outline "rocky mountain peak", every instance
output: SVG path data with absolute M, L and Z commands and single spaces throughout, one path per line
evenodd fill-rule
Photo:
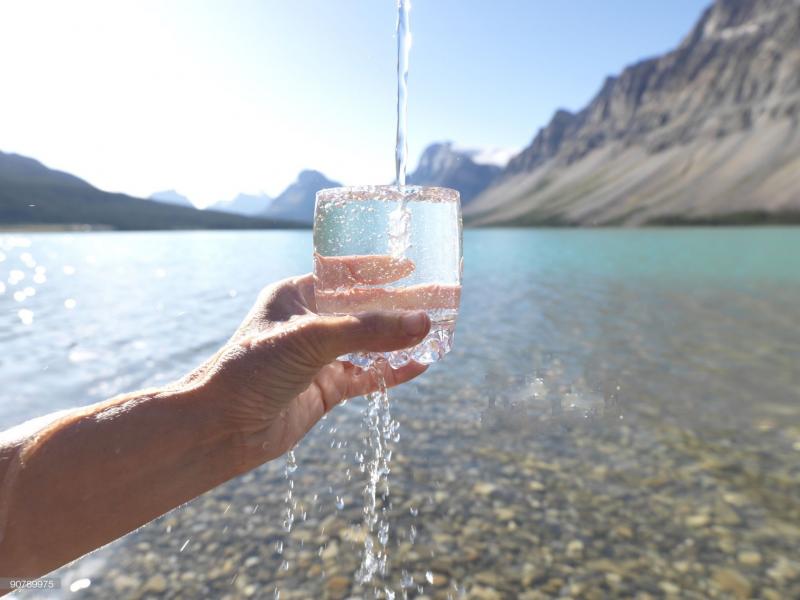
M 302 186 L 314 186 L 327 184 L 329 181 L 321 172 L 314 170 L 303 170 L 298 174 L 297 183 Z
M 466 149 L 457 149 L 451 141 L 433 143 L 424 150 L 415 171 L 408 176 L 407 180 L 409 184 L 449 187 L 459 191 L 462 204 L 466 205 L 476 196 L 490 185 L 501 171 L 500 166 L 476 162 L 476 157 L 480 154 L 480 150 Z
M 514 195 L 519 211 L 526 193 L 518 178 L 543 172 L 530 185 L 540 193 L 555 180 L 554 173 L 582 163 L 587 173 L 594 169 L 598 174 L 571 192 L 576 198 L 585 196 L 609 177 L 599 164 L 634 149 L 639 163 L 668 160 L 658 155 L 692 146 L 718 148 L 752 132 L 796 128 L 800 117 L 800 0 L 716 0 L 703 14 L 695 26 L 673 51 L 632 64 L 615 77 L 607 77 L 595 97 L 578 113 L 558 110 L 548 124 L 539 130 L 528 147 L 512 160 L 487 194 L 488 200 L 479 197 L 474 206 L 497 207 L 502 200 L 494 189 L 505 181 L 518 181 L 503 192 Z M 753 141 L 747 161 L 755 170 L 753 182 L 768 173 L 766 166 L 759 166 L 764 156 L 754 153 L 760 142 Z M 765 135 L 763 153 L 768 147 L 783 155 L 794 135 L 789 136 L 781 147 L 774 132 L 768 140 Z M 709 158 L 708 151 L 696 161 L 692 175 L 697 177 L 697 163 Z M 606 204 L 623 191 L 608 190 Z M 731 179 L 741 172 L 742 164 L 727 175 Z M 779 189 L 785 195 L 785 181 Z

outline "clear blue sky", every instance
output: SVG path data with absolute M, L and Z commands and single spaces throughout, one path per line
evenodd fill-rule
M 113 0 L 0 0 L 0 149 L 32 156 L 55 168 L 67 170 L 104 189 L 143 195 L 173 187 L 201 205 L 232 196 L 240 191 L 278 194 L 302 168 L 315 168 L 347 184 L 392 181 L 395 116 L 395 0 Z M 521 149 L 559 106 L 578 110 L 595 94 L 606 75 L 616 73 L 629 63 L 673 48 L 694 24 L 709 0 L 413 0 L 409 116 L 409 143 L 412 167 L 428 142 L 449 139 L 463 146 Z

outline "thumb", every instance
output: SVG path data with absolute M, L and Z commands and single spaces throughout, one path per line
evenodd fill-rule
M 424 311 L 402 313 L 392 312 L 374 312 L 351 316 L 331 317 L 321 317 L 310 322 L 304 329 L 310 343 L 321 366 L 331 362 L 341 355 L 359 351 L 376 352 L 392 351 L 410 347 L 420 342 L 427 334 L 431 325 L 429 317 Z

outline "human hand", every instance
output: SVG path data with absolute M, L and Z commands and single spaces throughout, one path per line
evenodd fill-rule
M 307 275 L 282 281 L 264 289 L 249 314 L 227 344 L 203 366 L 187 377 L 184 383 L 201 388 L 212 401 L 223 428 L 237 438 L 244 468 L 249 468 L 279 456 L 293 447 L 323 415 L 344 399 L 366 394 L 378 389 L 378 371 L 364 371 L 335 359 L 339 356 L 358 351 L 391 351 L 413 346 L 424 338 L 430 327 L 430 320 L 424 312 L 370 312 L 352 316 L 321 316 L 316 313 L 313 276 Z M 371 257 L 369 264 L 361 259 L 354 261 L 347 273 L 348 282 L 374 283 L 377 270 L 385 283 L 405 276 L 414 268 L 410 261 L 396 261 L 387 257 Z M 413 362 L 395 370 L 383 361 L 376 367 L 388 387 L 408 381 L 425 371 L 426 367 Z

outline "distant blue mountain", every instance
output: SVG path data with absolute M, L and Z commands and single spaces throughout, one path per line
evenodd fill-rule
M 316 192 L 325 188 L 342 186 L 338 182 L 327 179 L 321 172 L 310 170 L 304 170 L 298 176 L 297 180 L 287 187 L 279 196 L 274 199 L 267 209 L 258 216 L 309 225 L 313 223 L 315 199 Z
M 220 201 L 208 207 L 208 209 L 248 216 L 255 216 L 269 209 L 273 198 L 263 193 L 254 195 L 241 193 L 230 200 Z
M 149 199 L 165 203 L 181 206 L 190 207 L 194 208 L 194 205 L 186 196 L 182 195 L 175 190 L 171 189 L 154 193 L 150 195 Z
M 202 211 L 190 206 L 184 206 L 132 197 L 124 194 L 105 192 L 70 174 L 54 170 L 31 158 L 0 152 L 0 225 L 27 226 L 61 226 L 69 228 L 86 226 L 125 230 L 190 229 L 232 229 L 284 227 L 293 225 L 264 218 L 257 219 L 214 211 Z
M 446 187 L 458 190 L 460 194 L 462 206 L 467 205 L 493 182 L 502 171 L 501 167 L 495 164 L 478 163 L 476 159 L 480 154 L 479 150 L 459 149 L 450 142 L 442 142 L 429 145 L 424 151 L 414 172 L 409 175 L 407 180 L 408 184 Z

